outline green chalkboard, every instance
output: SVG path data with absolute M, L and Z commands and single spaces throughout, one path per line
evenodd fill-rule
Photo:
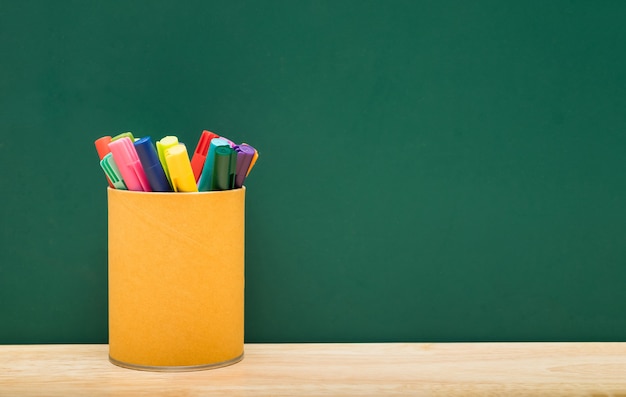
M 246 338 L 247 342 L 342 341 L 451 341 L 626 340 L 626 2 L 620 1 L 276 1 L 62 1 L 7 1 L 0 8 L 0 148 L 2 232 L 0 250 L 0 343 L 74 343 L 107 341 L 107 265 L 106 184 L 92 143 L 97 137 L 129 131 L 158 138 L 173 134 L 193 148 L 203 128 L 256 146 L 262 154 L 247 183 L 246 234 Z

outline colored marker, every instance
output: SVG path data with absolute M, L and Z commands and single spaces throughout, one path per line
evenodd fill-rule
M 213 169 L 215 160 L 215 152 L 216 148 L 222 146 L 226 146 L 230 147 L 229 141 L 221 137 L 212 139 L 209 148 L 208 153 L 204 165 L 200 178 L 198 182 L 198 191 L 207 191 L 211 190 L 213 173 Z
M 155 147 L 152 143 L 151 138 L 148 136 L 140 139 L 134 142 L 134 146 L 142 166 L 150 185 L 152 191 L 159 192 L 170 192 L 172 189 L 169 183 L 157 154 Z
M 235 147 L 236 146 L 237 146 L 234 142 L 229 139 L 225 137 L 220 137 L 223 139 L 228 143 L 230 147 L 234 149 Z
M 252 159 L 256 153 L 255 149 L 248 145 L 243 144 L 236 147 L 237 156 L 236 171 L 234 187 L 237 188 L 241 188 L 247 175 L 248 170 Z
M 236 165 L 237 154 L 230 146 L 218 146 L 215 150 L 213 173 L 211 191 L 220 190 L 229 190 L 233 188 Z
M 166 150 L 165 154 L 166 162 L 167 163 L 173 188 L 175 192 L 197 192 L 198 190 L 193 173 L 186 148 L 184 144 L 179 144 Z
M 111 140 L 111 136 L 105 136 L 100 138 L 95 141 L 95 146 L 101 162 L 106 155 L 106 154 L 110 153 L 110 148 L 109 150 L 108 144 Z M 105 170 L 105 175 L 109 184 L 110 187 L 114 187 L 114 185 L 107 175 L 106 177 L 106 172 Z
M 201 136 L 191 161 L 191 165 L 194 175 L 196 182 L 199 180 L 205 161 L 209 149 L 210 143 L 213 138 L 217 138 L 220 137 L 216 134 L 206 130 L 204 130 Z
M 150 192 L 151 190 L 147 177 L 144 171 L 130 137 L 123 137 L 109 143 L 109 147 L 128 190 Z
M 110 148 L 109 150 L 108 144 L 111 140 L 111 136 L 103 136 L 95 141 L 95 146 L 98 154 L 100 158 L 100 160 L 102 160 L 106 154 L 110 153 Z
M 136 141 L 132 133 L 133 132 L 126 132 L 117 135 L 111 138 L 111 141 L 115 141 L 120 139 L 124 137 L 128 137 L 131 141 L 132 142 Z
M 245 143 L 241 143 L 243 144 L 239 146 L 247 146 L 251 148 L 255 151 L 255 153 L 250 163 L 250 165 L 246 173 L 246 177 L 248 176 L 251 170 L 254 166 L 259 156 L 258 153 L 258 151 L 251 146 Z
M 169 182 L 172 187 L 171 179 L 169 174 L 168 165 L 165 158 L 165 154 L 166 150 L 179 144 L 177 136 L 166 136 L 156 143 L 157 150 L 160 161 L 166 176 Z
M 106 175 L 108 180 L 112 183 L 112 187 L 117 189 L 128 190 L 122 178 L 119 170 L 113 158 L 112 153 L 107 153 L 100 162 L 100 164 Z

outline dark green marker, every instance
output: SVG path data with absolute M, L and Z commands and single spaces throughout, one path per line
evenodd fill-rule
M 229 190 L 234 187 L 234 183 L 236 167 L 236 152 L 229 146 L 218 146 L 215 150 L 215 154 L 212 181 L 210 191 L 223 190 Z

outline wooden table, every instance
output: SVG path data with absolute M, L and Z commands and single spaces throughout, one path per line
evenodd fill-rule
M 227 396 L 373 396 L 387 395 L 438 396 L 626 396 L 626 343 L 450 343 L 432 344 L 410 343 L 389 343 L 385 344 L 246 344 L 244 361 L 228 367 L 195 372 L 173 373 L 145 372 L 120 368 L 108 362 L 108 345 L 46 345 L 0 346 L 0 396 L 183 396 L 187 397 L 216 395 Z

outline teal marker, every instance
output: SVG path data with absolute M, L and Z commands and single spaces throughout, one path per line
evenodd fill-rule
M 236 166 L 236 151 L 229 146 L 220 146 L 215 149 L 213 173 L 212 180 L 211 191 L 220 190 L 228 190 L 233 189 Z
M 226 146 L 230 149 L 230 144 L 226 139 L 222 138 L 213 138 L 211 141 L 203 169 L 198 182 L 198 191 L 207 191 L 212 190 L 211 188 L 213 184 L 212 180 L 214 172 L 213 167 L 214 169 L 216 148 Z

